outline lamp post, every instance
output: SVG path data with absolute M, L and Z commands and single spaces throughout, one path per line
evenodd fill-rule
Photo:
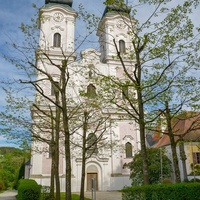
M 92 200 L 96 200 L 96 178 L 92 178 Z

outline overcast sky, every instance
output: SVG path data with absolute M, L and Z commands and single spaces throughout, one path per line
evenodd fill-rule
M 11 64 L 4 60 L 2 54 L 9 54 L 11 50 L 6 43 L 11 40 L 16 41 L 24 40 L 23 39 L 20 29 L 18 28 L 22 22 L 26 24 L 26 23 L 30 23 L 30 20 L 34 15 L 36 11 L 32 6 L 33 3 L 40 7 L 44 5 L 45 0 L 1 0 L 0 13 L 0 81 L 16 76 L 16 72 Z M 78 10 L 78 5 L 82 3 L 87 11 L 90 13 L 94 13 L 98 16 L 101 17 L 104 11 L 105 7 L 103 4 L 104 0 L 74 0 L 73 7 L 76 10 Z M 191 17 L 196 25 L 200 25 L 200 8 L 197 9 L 191 16 Z M 5 105 L 5 94 L 0 88 L 0 110 L 2 110 Z M 141 12 L 137 15 L 141 18 L 148 17 L 148 12 L 151 10 L 150 7 L 147 7 Z M 5 141 L 0 135 L 0 146 L 6 146 Z M 76 25 L 77 32 L 79 33 L 83 32 L 78 23 L 78 28 Z M 182 0 L 173 0 L 172 2 L 176 3 L 178 2 L 182 2 Z M 173 4 L 170 5 L 173 6 Z

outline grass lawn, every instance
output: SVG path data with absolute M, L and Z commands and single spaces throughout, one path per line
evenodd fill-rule
M 72 194 L 72 200 L 79 200 L 79 195 L 75 194 Z M 65 192 L 61 193 L 61 200 L 65 200 L 65 193 L 63 193 Z M 86 198 L 84 199 L 86 200 L 90 200 L 92 199 Z
M 72 194 L 72 200 L 79 200 L 80 197 L 78 197 L 80 196 L 76 194 Z M 61 200 L 65 200 L 65 193 L 61 193 Z M 86 200 L 90 200 L 92 199 L 86 198 L 84 199 Z

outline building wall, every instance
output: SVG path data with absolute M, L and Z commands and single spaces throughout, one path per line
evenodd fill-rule
M 193 164 L 193 153 L 195 152 L 199 152 L 198 143 L 196 142 L 186 142 L 185 141 L 184 146 L 186 157 L 186 164 L 188 179 L 190 180 L 194 178 L 194 177 L 198 178 L 200 177 L 199 175 L 197 176 L 191 175 L 192 171 L 191 164 Z M 180 158 L 180 153 L 179 146 L 176 147 L 178 148 L 176 148 L 178 156 L 179 164 L 180 173 L 181 177 L 181 181 L 185 180 L 184 179 L 183 171 L 183 167 L 182 162 Z M 163 148 L 167 149 L 166 150 L 166 154 L 171 161 L 173 163 L 173 160 L 171 151 L 171 147 L 169 145 Z M 173 171 L 172 176 L 173 181 L 175 181 L 175 178 L 174 173 Z M 173 168 L 173 164 L 172 165 L 172 170 Z

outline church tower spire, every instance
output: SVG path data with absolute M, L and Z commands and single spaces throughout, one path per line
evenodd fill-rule
M 72 8 L 72 6 L 73 0 L 45 0 L 45 4 L 40 10 L 41 17 L 40 18 L 40 49 L 44 51 L 48 51 L 49 56 L 56 57 L 54 56 L 59 57 L 58 56 L 62 57 L 63 53 L 64 53 L 66 57 L 70 57 L 70 59 L 75 59 L 74 48 L 75 23 L 75 22 L 77 15 L 76 11 Z
M 131 39 L 129 34 L 128 33 L 131 27 L 131 19 L 129 15 L 131 10 L 124 2 L 120 0 L 116 0 L 114 5 L 107 5 L 104 12 L 101 20 L 99 24 L 98 29 L 97 35 L 99 38 L 101 57 L 101 61 L 104 63 L 109 63 L 118 62 L 116 58 L 117 56 L 117 50 L 120 52 L 121 53 L 125 55 L 126 53 L 131 51 Z M 116 47 L 114 43 L 115 40 L 117 47 L 117 49 L 116 48 Z

